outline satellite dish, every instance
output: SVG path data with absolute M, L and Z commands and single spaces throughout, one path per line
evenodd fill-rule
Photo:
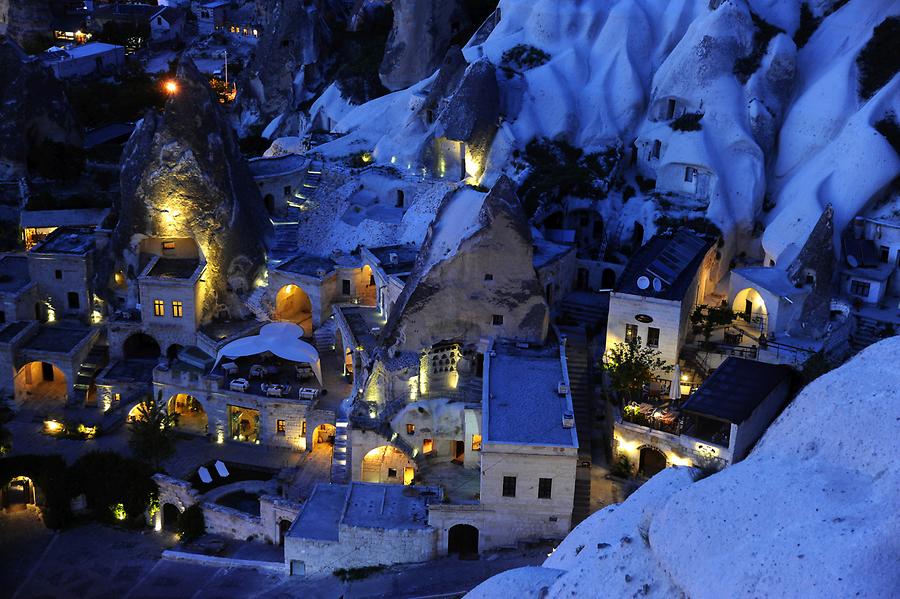
M 848 263 L 852 268 L 856 268 L 859 266 L 859 262 L 857 258 L 853 255 L 851 254 L 846 255 L 846 259 Z
M 637 280 L 637 284 L 638 288 L 643 290 L 648 289 L 650 285 L 650 281 L 648 277 L 644 276 L 640 276 Z
M 663 288 L 662 281 L 658 278 L 654 278 L 652 283 L 654 291 L 658 293 L 662 291 L 662 286 Z

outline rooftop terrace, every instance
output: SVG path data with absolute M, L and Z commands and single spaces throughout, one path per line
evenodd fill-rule
M 52 232 L 47 238 L 32 249 L 32 252 L 39 253 L 48 253 L 82 255 L 93 249 L 95 239 L 93 229 L 84 227 L 61 227 Z
M 24 345 L 22 349 L 37 351 L 44 351 L 62 353 L 68 353 L 93 333 L 91 328 L 75 322 L 62 322 L 40 326 L 37 334 Z
M 176 279 L 190 279 L 196 271 L 200 263 L 198 259 L 159 258 L 153 266 L 147 276 L 154 277 Z

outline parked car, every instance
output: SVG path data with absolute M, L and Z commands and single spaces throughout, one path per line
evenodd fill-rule
M 248 380 L 243 378 L 232 379 L 229 386 L 230 390 L 235 391 L 246 392 L 249 388 L 250 384 Z

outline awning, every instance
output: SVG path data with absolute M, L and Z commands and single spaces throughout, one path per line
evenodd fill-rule
M 323 384 L 319 355 L 316 349 L 310 344 L 300 339 L 304 331 L 299 325 L 287 322 L 265 324 L 260 330 L 258 334 L 238 339 L 227 344 L 217 353 L 216 366 L 220 363 L 223 358 L 236 358 L 260 354 L 267 351 L 283 359 L 295 362 L 305 362 L 310 364 L 319 383 Z

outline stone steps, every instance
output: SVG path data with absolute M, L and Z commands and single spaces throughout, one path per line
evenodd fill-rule
M 263 298 L 267 290 L 267 286 L 261 286 L 256 288 L 246 301 L 246 304 L 248 308 L 254 315 L 258 321 L 269 321 L 270 317 L 269 312 L 263 304 Z
M 351 447 L 349 441 L 349 422 L 345 419 L 338 419 L 336 422 L 336 429 L 331 470 L 331 482 L 335 484 L 342 484 L 350 481 L 351 457 Z
M 314 331 L 313 336 L 315 346 L 320 355 L 326 353 L 334 351 L 336 342 L 335 330 L 337 325 L 335 319 L 332 317 L 326 320 L 319 328 Z

